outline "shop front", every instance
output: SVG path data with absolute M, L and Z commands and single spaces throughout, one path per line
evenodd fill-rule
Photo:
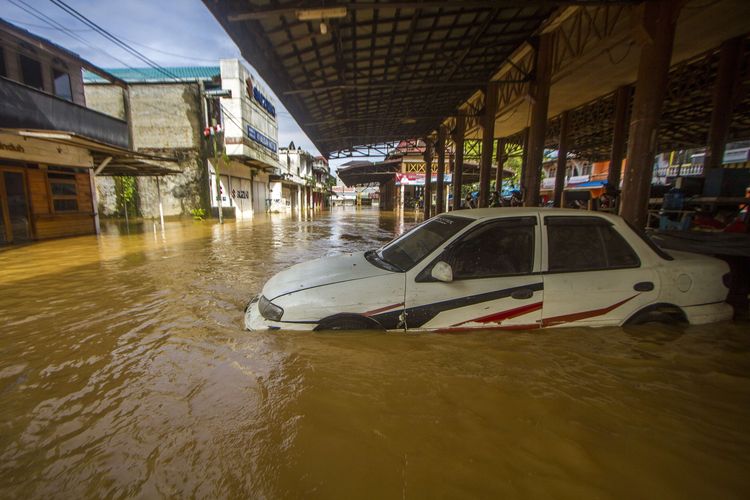
M 44 239 L 98 233 L 98 220 L 93 175 L 162 175 L 172 172 L 167 169 L 144 161 L 145 156 L 125 149 L 103 144 L 68 132 L 31 130 L 1 129 L 0 134 L 0 245 L 15 244 Z

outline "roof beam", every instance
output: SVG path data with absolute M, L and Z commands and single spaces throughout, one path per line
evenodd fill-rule
M 475 81 L 456 82 L 450 81 L 438 81 L 416 82 L 412 81 L 394 82 L 377 82 L 357 84 L 348 84 L 328 85 L 284 91 L 283 95 L 289 95 L 308 94 L 338 90 L 342 91 L 364 89 L 394 89 L 411 87 L 430 88 L 477 88 L 486 85 L 487 81 Z M 497 80 L 498 83 L 523 83 L 529 80 L 525 78 L 520 80 Z
M 292 6 L 284 7 L 259 8 L 230 12 L 227 16 L 227 20 L 231 22 L 251 21 L 288 15 L 296 16 L 306 10 L 339 7 L 343 6 L 350 10 L 413 9 L 459 8 L 468 9 L 519 8 L 529 6 L 539 6 L 548 7 L 578 5 L 591 6 L 616 3 L 627 4 L 639 4 L 640 0 L 527 0 L 463 1 L 459 3 L 448 0 L 423 0 L 410 2 L 394 1 L 370 2 L 355 2 L 327 3 L 323 6 L 320 2 L 298 2 Z

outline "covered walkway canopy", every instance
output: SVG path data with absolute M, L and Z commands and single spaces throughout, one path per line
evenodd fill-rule
M 484 87 L 493 73 L 523 43 L 539 30 L 560 2 L 538 1 L 434 1 L 394 2 L 390 1 L 332 2 L 285 0 L 275 1 L 208 1 L 207 5 L 241 49 L 243 55 L 269 84 L 321 152 L 326 155 L 367 145 L 423 136 L 434 129 L 477 89 Z M 513 81 L 528 82 L 528 74 Z
M 334 157 L 388 153 L 401 139 L 420 136 L 432 141 L 438 158 L 447 149 L 456 155 L 457 173 L 461 170 L 464 139 L 482 139 L 480 205 L 487 203 L 493 152 L 509 145 L 523 146 L 525 167 L 522 180 L 526 204 L 537 205 L 543 148 L 552 147 L 619 165 L 627 155 L 621 213 L 634 223 L 643 224 L 654 153 L 671 149 L 701 146 L 721 151 L 728 140 L 750 137 L 748 40 L 750 4 L 747 0 L 553 1 L 381 1 L 203 0 L 249 60 L 278 95 L 322 153 Z M 620 185 L 619 168 L 610 168 L 612 185 Z
M 181 173 L 180 171 L 164 167 L 164 163 L 177 164 L 176 158 L 141 153 L 102 142 L 67 131 L 27 129 L 0 129 L 2 133 L 37 139 L 52 143 L 84 148 L 89 150 L 92 158 L 95 175 L 108 176 L 161 176 Z
M 363 161 L 350 162 L 350 164 L 339 168 L 337 172 L 338 176 L 346 186 L 350 187 L 358 185 L 381 184 L 393 180 L 397 173 L 402 173 L 402 160 L 398 158 L 375 163 Z M 463 182 L 468 183 L 473 183 L 479 181 L 479 165 L 475 163 L 464 163 Z M 514 172 L 506 169 L 503 174 L 505 178 L 512 176 Z

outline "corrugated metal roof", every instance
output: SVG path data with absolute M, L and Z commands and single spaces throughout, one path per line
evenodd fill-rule
M 154 68 L 112 68 L 105 70 L 128 83 L 168 83 L 178 81 L 190 82 L 199 81 L 209 81 L 220 75 L 220 66 L 186 66 L 184 67 L 172 67 L 164 68 L 165 72 Z M 84 71 L 83 79 L 85 83 L 108 83 L 104 79 L 88 71 Z

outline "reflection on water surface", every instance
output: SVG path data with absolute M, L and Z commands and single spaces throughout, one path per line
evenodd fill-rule
M 147 223 L 119 237 L 116 225 L 107 227 L 103 236 L 50 241 L 0 252 L 0 497 L 165 496 L 236 497 L 494 497 L 627 498 L 743 497 L 750 489 L 750 333 L 746 323 L 687 328 L 569 329 L 506 333 L 422 334 L 245 332 L 241 330 L 242 307 L 268 277 L 292 264 L 315 257 L 375 247 L 413 224 L 413 215 L 404 220 L 372 210 L 342 209 L 303 220 L 276 216 L 235 223 L 169 223 L 164 233 Z

